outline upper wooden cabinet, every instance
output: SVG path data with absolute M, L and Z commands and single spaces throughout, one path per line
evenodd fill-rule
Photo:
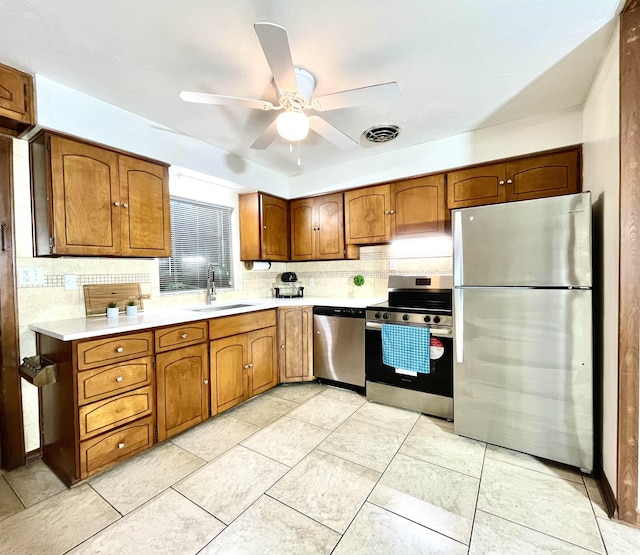
M 447 205 L 450 209 L 553 196 L 579 192 L 581 188 L 580 169 L 580 148 L 573 148 L 562 151 L 518 158 L 502 162 L 468 168 L 448 173 L 447 178 L 448 199 Z
M 401 238 L 424 237 L 432 234 L 441 235 L 446 232 L 449 215 L 446 203 L 446 195 L 445 174 L 438 174 L 398 182 L 391 184 L 391 232 L 392 238 Z
M 389 241 L 391 236 L 391 221 L 390 217 L 391 203 L 390 185 L 386 184 L 348 191 L 344 192 L 345 228 L 345 242 L 351 244 L 368 244 L 383 243 Z
M 33 80 L 32 76 L 7 66 L 0 64 L 0 132 L 12 136 L 19 136 L 30 129 L 35 125 L 34 92 Z
M 291 261 L 313 260 L 341 259 L 345 257 L 343 197 L 342 193 L 335 193 L 316 197 L 297 199 L 290 202 L 291 238 Z
M 31 142 L 31 169 L 35 246 L 36 256 L 53 255 L 123 256 L 132 257 L 163 257 L 171 254 L 168 172 L 167 166 L 130 156 L 92 144 L 42 131 Z
M 240 240 L 241 246 L 241 260 L 255 260 L 284 261 L 289 260 L 289 208 L 287 200 L 261 193 L 250 193 L 239 197 Z

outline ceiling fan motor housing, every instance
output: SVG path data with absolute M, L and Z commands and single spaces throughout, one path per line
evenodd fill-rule
M 286 110 L 298 105 L 300 109 L 305 109 L 311 104 L 311 100 L 316 83 L 314 76 L 306 70 L 295 67 L 294 70 L 298 91 L 279 91 L 281 104 Z

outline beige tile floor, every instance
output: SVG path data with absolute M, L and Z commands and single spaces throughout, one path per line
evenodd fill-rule
M 450 423 L 410 412 L 370 403 L 356 393 L 314 384 L 282 385 L 69 490 L 39 461 L 13 472 L 0 473 L 0 555 L 84 553 L 89 554 L 317 554 L 351 555 L 356 554 L 587 554 L 630 555 L 640 553 L 640 531 L 607 518 L 594 480 L 577 471 L 494 446 L 455 436 Z

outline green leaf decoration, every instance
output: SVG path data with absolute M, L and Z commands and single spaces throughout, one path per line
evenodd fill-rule
M 355 277 L 354 275 L 353 281 L 356 286 L 362 286 L 365 282 L 365 278 L 361 275 L 356 275 Z

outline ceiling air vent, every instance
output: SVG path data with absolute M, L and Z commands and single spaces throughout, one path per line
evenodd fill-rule
M 363 132 L 362 136 L 366 140 L 373 143 L 384 143 L 395 139 L 400 134 L 400 127 L 393 125 L 378 125 L 370 128 Z

